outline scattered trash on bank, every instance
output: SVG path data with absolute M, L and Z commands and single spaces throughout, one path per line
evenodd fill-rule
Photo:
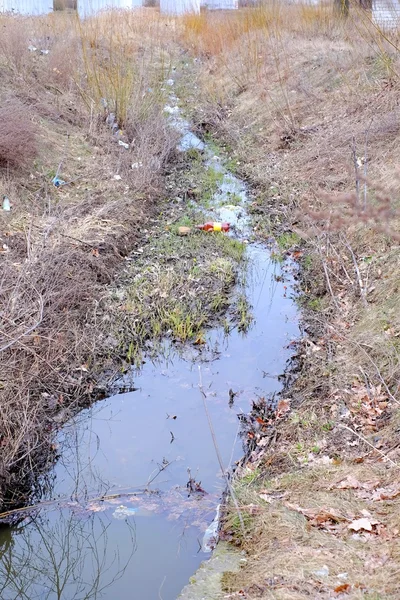
M 65 185 L 67 185 L 67 182 L 66 182 L 57 176 L 55 176 L 52 180 L 54 187 L 59 188 Z
M 199 225 L 196 226 L 197 229 L 205 231 L 228 232 L 230 229 L 230 224 L 225 222 L 206 222 L 206 223 Z
M 39 50 L 38 49 L 37 47 L 33 45 L 29 45 L 28 47 L 28 51 L 32 53 L 33 53 Z M 47 55 L 51 52 L 50 51 L 49 49 L 40 49 L 40 51 L 39 51 L 41 55 Z
M 202 552 L 212 552 L 215 548 L 218 542 L 219 538 L 218 530 L 219 530 L 220 513 L 221 505 L 219 504 L 216 510 L 216 516 L 212 522 L 206 530 L 203 538 L 202 547 Z
M 8 212 L 11 210 L 11 206 L 10 201 L 8 197 L 4 195 L 3 197 L 2 208 L 4 211 Z
M 129 150 L 130 146 L 129 144 L 121 140 L 119 140 L 118 143 L 119 146 L 121 146 L 126 149 Z

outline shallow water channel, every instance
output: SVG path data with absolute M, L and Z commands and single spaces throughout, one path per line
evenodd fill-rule
M 298 336 L 297 309 L 291 297 L 292 278 L 289 265 L 281 265 L 273 261 L 267 248 L 250 242 L 247 247 L 248 264 L 244 290 L 252 306 L 254 323 L 246 335 L 234 330 L 227 337 L 221 327 L 207 333 L 207 344 L 200 349 L 188 346 L 182 354 L 166 343 L 162 357 L 156 362 L 148 361 L 134 378 L 135 391 L 110 397 L 82 413 L 65 427 L 60 441 L 62 457 L 55 469 L 48 498 L 59 498 L 59 502 L 41 510 L 12 528 L 0 530 L 0 596 L 1 600 L 36 599 L 174 600 L 203 560 L 209 556 L 203 545 L 204 531 L 214 518 L 224 486 L 199 387 L 199 365 L 208 408 L 223 461 L 226 468 L 242 455 L 237 413 L 249 411 L 252 400 L 280 389 L 278 375 L 283 373 L 290 354 L 289 343 Z M 235 236 L 248 237 L 245 185 L 223 169 L 218 158 L 209 152 L 206 159 L 225 174 L 215 201 L 216 217 L 236 222 Z M 205 492 L 188 493 L 187 483 L 191 476 Z M 230 194 L 241 195 L 242 205 L 228 208 Z M 197 143 L 181 122 L 183 138 L 190 146 Z M 232 406 L 229 402 L 229 389 L 236 392 Z M 143 493 L 147 487 L 155 493 Z

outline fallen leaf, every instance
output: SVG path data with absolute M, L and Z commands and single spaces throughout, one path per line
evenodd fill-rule
M 342 584 L 336 587 L 334 590 L 335 593 L 341 593 L 345 592 L 345 593 L 349 592 L 351 587 L 349 584 L 345 583 L 346 584 Z
M 186 236 L 191 232 L 191 228 L 189 227 L 184 226 L 180 226 L 179 228 L 178 226 L 178 234 L 181 236 Z
M 374 501 L 389 500 L 393 499 L 400 495 L 400 489 L 398 488 L 379 488 L 374 491 L 374 492 L 372 496 L 372 500 Z
M 364 518 L 357 519 L 352 522 L 348 526 L 350 530 L 357 531 L 363 530 L 371 532 L 373 528 L 373 526 L 379 524 L 379 521 L 374 520 L 366 517 L 362 517 Z
M 341 481 L 337 484 L 333 486 L 331 486 L 331 490 L 332 488 L 339 489 L 358 489 L 362 487 L 362 485 L 357 479 L 350 475 L 345 478 L 345 479 Z
M 290 404 L 291 400 L 289 399 L 280 399 L 277 405 L 277 415 L 276 413 L 277 418 L 279 418 L 286 414 L 290 409 Z
M 285 503 L 285 506 L 290 509 L 300 513 L 309 519 L 311 524 L 319 526 L 329 525 L 329 522 L 337 523 L 346 521 L 350 521 L 348 518 L 340 514 L 333 508 L 323 509 L 317 510 L 305 509 L 297 505 L 289 503 Z
M 99 257 L 99 250 L 97 248 L 93 248 L 91 252 L 91 254 L 95 257 Z
M 271 495 L 265 494 L 259 494 L 259 497 L 266 502 L 270 504 L 271 503 L 272 503 L 274 499 Z
M 378 480 L 373 481 L 361 482 L 354 477 L 350 475 L 333 486 L 329 489 L 362 489 L 370 491 L 374 489 L 379 484 Z

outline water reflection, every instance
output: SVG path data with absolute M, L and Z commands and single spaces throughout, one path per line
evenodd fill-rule
M 5 600 L 93 600 L 103 597 L 105 591 L 116 583 L 124 574 L 137 548 L 135 522 L 131 520 L 120 523 L 119 534 L 125 542 L 118 546 L 109 543 L 109 531 L 112 521 L 105 516 L 93 515 L 83 516 L 68 510 L 62 510 L 56 512 L 42 513 L 35 517 L 12 528 L 5 527 L 0 530 L 0 599 Z

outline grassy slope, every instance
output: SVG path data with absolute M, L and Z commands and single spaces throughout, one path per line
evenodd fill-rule
M 200 128 L 215 132 L 242 174 L 248 178 L 259 193 L 254 209 L 256 226 L 260 234 L 286 235 L 302 263 L 301 300 L 304 307 L 305 337 L 299 342 L 297 382 L 285 391 L 291 401 L 291 411 L 277 421 L 276 428 L 266 423 L 253 431 L 258 442 L 237 485 L 247 528 L 244 538 L 233 510 L 225 526 L 227 536 L 237 540 L 248 552 L 248 562 L 239 575 L 225 578 L 230 597 L 295 599 L 300 598 L 398 598 L 399 582 L 399 516 L 398 381 L 399 377 L 398 336 L 400 332 L 398 282 L 399 247 L 397 208 L 400 131 L 398 117 L 400 58 L 396 34 L 382 34 L 355 8 L 347 22 L 335 19 L 328 7 L 272 7 L 230 15 L 210 15 L 187 19 L 183 42 L 202 58 L 192 90 L 191 105 Z M 367 172 L 366 207 L 363 211 L 365 179 L 359 182 L 359 202 L 355 197 L 354 154 L 361 177 Z M 359 532 L 351 529 L 352 521 L 366 517 Z

